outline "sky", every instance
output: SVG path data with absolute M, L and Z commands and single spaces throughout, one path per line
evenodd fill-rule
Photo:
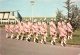
M 56 16 L 57 7 L 59 10 L 62 10 L 62 12 L 65 16 L 67 14 L 67 10 L 62 6 L 65 6 L 65 3 L 63 3 L 67 0 L 34 0 L 33 11 L 33 16 Z M 19 12 L 21 15 L 22 16 L 32 16 L 32 6 L 30 2 L 32 0 L 0 0 L 0 11 L 14 11 L 19 10 Z M 75 4 L 80 8 L 79 4 L 80 6 L 80 0 L 70 0 L 75 3 L 72 4 Z M 17 13 L 15 11 L 15 17 Z

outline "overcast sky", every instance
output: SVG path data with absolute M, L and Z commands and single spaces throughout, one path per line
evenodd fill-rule
M 55 16 L 56 14 L 57 8 L 64 11 L 61 12 L 65 15 L 67 14 L 67 10 L 62 6 L 66 6 L 65 5 L 63 2 L 67 1 L 65 0 L 33 0 L 35 1 L 33 7 L 34 5 L 33 12 L 34 12 L 33 16 Z M 19 11 L 22 16 L 32 16 L 32 4 L 31 6 L 30 0 L 0 0 L 0 11 L 12 11 L 21 10 Z M 71 1 L 76 3 L 72 3 L 78 5 L 79 8 L 80 6 L 79 7 L 80 4 L 80 0 L 71 0 Z

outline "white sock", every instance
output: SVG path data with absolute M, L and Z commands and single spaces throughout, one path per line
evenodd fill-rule
M 26 38 L 27 43 L 28 42 L 28 38 Z
M 36 36 L 36 39 L 38 39 L 38 33 Z
M 34 43 L 36 39 L 37 38 L 34 38 Z
M 11 39 L 13 39 L 13 33 L 11 36 Z
M 31 37 L 31 35 L 28 35 L 28 39 L 32 38 Z
M 44 37 L 44 41 L 46 42 L 46 37 Z
M 21 40 L 23 40 L 23 36 L 22 34 Z
M 68 41 L 70 38 L 70 36 L 68 36 Z
M 64 39 L 64 44 L 66 44 L 66 41 Z
M 6 38 L 8 38 L 8 33 L 6 33 Z
M 53 39 L 51 42 L 51 45 L 53 45 Z
M 61 41 L 61 46 L 63 46 L 63 41 Z
M 71 34 L 70 39 L 72 39 L 72 35 Z
M 55 37 L 53 41 L 56 42 L 55 39 Z
M 43 44 L 43 39 L 41 39 L 41 44 Z
M 17 35 L 17 41 L 19 39 L 19 35 Z

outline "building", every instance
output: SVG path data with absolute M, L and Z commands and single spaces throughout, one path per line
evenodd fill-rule
M 5 24 L 3 23 L 9 22 L 7 23 L 14 22 L 14 23 L 18 22 L 18 21 L 14 15 L 14 12 L 16 11 L 0 11 L 0 24 Z

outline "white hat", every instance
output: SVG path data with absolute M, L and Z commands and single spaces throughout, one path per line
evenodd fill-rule
M 56 19 L 53 20 L 56 21 Z
M 31 21 L 31 16 L 30 19 Z
M 42 20 L 42 19 L 43 18 L 39 19 Z
M 46 16 L 44 19 L 45 22 L 46 18 Z
M 64 22 L 67 22 L 67 20 L 64 20 Z
M 62 20 L 62 18 L 59 19 Z
M 27 18 L 26 21 L 28 21 Z
M 34 19 L 34 22 L 38 21 L 36 20 L 38 19 Z
M 53 19 L 50 20 L 53 21 Z
M 71 20 L 71 18 L 68 19 Z

